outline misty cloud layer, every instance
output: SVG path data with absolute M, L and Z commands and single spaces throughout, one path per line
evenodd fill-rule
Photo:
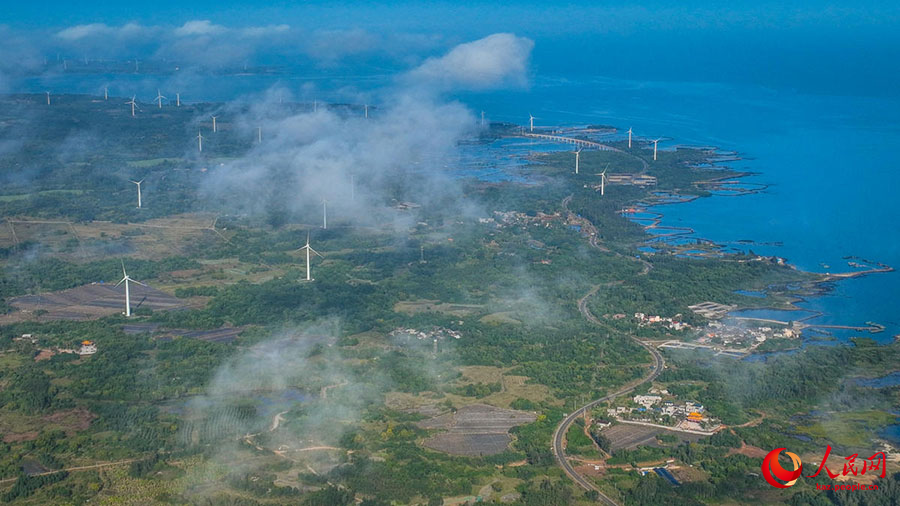
M 468 89 L 479 90 L 510 86 L 522 87 L 527 84 L 528 63 L 534 44 L 531 40 L 508 33 L 498 33 L 475 41 L 458 45 L 443 56 L 430 58 L 407 75 L 410 79 L 443 89 Z
M 306 223 L 321 223 L 322 199 L 329 201 L 334 218 L 369 225 L 375 220 L 384 219 L 384 210 L 399 201 L 411 201 L 421 205 L 452 204 L 455 212 L 470 213 L 472 208 L 461 196 L 459 186 L 445 169 L 454 158 L 459 140 L 474 136 L 479 131 L 474 114 L 460 103 L 443 99 L 441 93 L 459 88 L 495 87 L 526 82 L 531 41 L 508 34 L 498 34 L 473 42 L 459 45 L 440 58 L 430 60 L 399 78 L 396 86 L 383 92 L 369 108 L 369 119 L 365 115 L 366 97 L 359 97 L 352 108 L 329 108 L 326 104 L 295 114 L 285 114 L 282 101 L 287 92 L 280 89 L 270 90 L 256 101 L 247 113 L 227 108 L 222 114 L 247 136 L 259 137 L 258 128 L 262 129 L 262 142 L 243 157 L 218 167 L 205 190 L 212 196 L 228 202 L 237 212 L 258 214 L 272 208 L 285 209 L 296 216 L 307 215 Z M 482 71 L 501 59 L 505 64 L 490 72 Z M 229 120 L 228 113 L 238 115 Z
M 15 47 L 17 52 L 0 55 L 0 73 L 10 75 L 64 70 L 62 61 L 131 60 L 159 60 L 171 63 L 171 70 L 199 67 L 213 69 L 243 65 L 296 63 L 302 61 L 325 67 L 333 66 L 348 58 L 360 57 L 407 67 L 417 64 L 425 57 L 448 46 L 448 42 L 443 35 L 409 32 L 377 32 L 359 28 L 343 29 L 301 29 L 285 23 L 235 26 L 227 26 L 204 19 L 196 19 L 173 25 L 155 25 L 132 22 L 116 25 L 99 22 L 74 25 L 58 29 L 21 30 L 0 25 L 0 44 L 4 47 Z

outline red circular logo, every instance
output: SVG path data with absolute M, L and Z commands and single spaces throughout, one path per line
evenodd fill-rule
M 779 488 L 787 488 L 795 484 L 802 471 L 802 463 L 800 458 L 795 453 L 784 451 L 791 458 L 794 469 L 791 472 L 783 468 L 778 461 L 778 456 L 786 448 L 778 448 L 768 453 L 764 459 L 761 467 L 764 478 L 771 486 Z M 781 483 L 774 478 L 776 478 L 787 483 Z

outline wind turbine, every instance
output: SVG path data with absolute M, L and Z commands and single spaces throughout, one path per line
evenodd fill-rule
M 161 95 L 160 91 L 158 88 L 158 93 L 156 99 L 158 103 L 158 108 L 162 109 L 161 108 L 162 106 L 161 102 L 163 98 L 164 100 L 166 97 Z
M 366 118 L 367 120 L 369 116 L 368 111 L 369 107 L 366 103 L 364 106 L 365 119 Z
M 309 241 L 309 233 L 308 231 L 306 245 L 297 250 L 305 251 L 306 261 L 306 281 L 312 281 L 311 275 L 310 254 L 311 252 L 318 256 L 324 258 L 320 253 L 316 251 L 310 246 Z
M 49 105 L 51 104 L 50 93 L 49 91 L 46 91 L 47 105 Z
M 485 111 L 482 110 L 481 113 L 481 126 L 483 127 L 485 124 Z
M 125 283 L 125 291 L 126 309 L 125 316 L 130 318 L 131 314 L 130 295 L 130 290 L 129 283 L 132 282 L 146 287 L 147 285 L 138 281 L 134 280 L 128 276 L 124 266 L 124 261 L 122 264 L 123 274 L 123 278 L 114 286 L 117 287 L 123 283 Z
M 628 130 L 628 148 L 630 149 L 632 146 L 632 139 L 633 129 L 631 126 Z
M 133 118 L 135 115 L 135 110 L 137 106 L 135 98 L 137 96 L 133 96 L 131 100 L 125 103 L 127 105 L 131 105 L 131 112 Z
M 323 202 L 323 229 L 327 229 L 327 200 L 323 199 L 322 204 Z
M 579 168 L 580 156 L 581 148 L 580 148 L 575 151 L 575 174 L 577 175 L 579 172 Z
M 176 107 L 180 107 L 180 93 L 176 93 Z
M 198 151 L 201 152 L 202 152 L 202 142 L 203 138 L 202 136 L 202 132 L 198 130 L 198 137 L 197 135 L 198 143 Z
M 259 127 L 257 128 L 258 136 L 258 144 L 261 144 L 262 139 L 261 134 L 261 127 Z
M 657 153 L 658 143 L 661 139 L 662 138 L 658 138 L 652 141 L 654 143 L 653 160 L 656 161 L 657 159 Z
M 609 163 L 607 165 L 603 172 L 600 174 L 601 178 L 601 195 L 602 197 L 605 193 L 605 183 L 607 179 L 605 175 L 609 167 Z
M 529 114 L 529 120 L 530 128 L 530 132 L 533 132 L 534 126 L 534 119 L 536 119 L 533 115 Z
M 217 116 L 211 116 L 212 120 L 212 127 L 213 133 L 216 133 L 217 131 L 217 126 L 216 122 Z
M 137 185 L 137 206 L 139 209 L 142 207 L 141 196 L 141 183 L 145 180 L 143 179 L 139 181 L 130 181 L 133 183 Z
M 104 100 L 107 100 L 108 102 L 108 87 L 105 87 L 104 90 Z
M 135 73 L 138 73 L 139 71 L 139 61 L 136 57 L 135 62 Z

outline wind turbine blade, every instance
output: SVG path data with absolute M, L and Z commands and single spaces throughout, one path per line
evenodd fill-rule
M 309 247 L 310 252 L 314 253 L 314 254 L 319 256 L 320 257 L 324 258 L 324 256 L 315 250 L 313 248 Z
M 129 282 L 130 281 L 133 283 L 139 284 L 139 285 L 147 287 L 148 285 L 145 284 L 139 281 L 134 280 L 129 278 Z
M 117 287 L 121 285 L 126 279 L 127 278 L 123 278 L 123 279 L 119 281 L 116 285 L 113 286 L 116 287 Z

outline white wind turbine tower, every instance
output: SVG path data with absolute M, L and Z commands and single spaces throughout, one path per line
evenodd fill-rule
M 258 138 L 258 144 L 261 144 L 262 139 L 261 134 L 261 127 L 259 127 L 257 128 Z
M 217 116 L 211 116 L 212 120 L 212 129 L 213 133 L 216 133 L 217 131 L 217 124 L 216 122 Z
M 482 127 L 485 126 L 485 111 L 482 110 L 481 113 L 481 125 Z
M 630 149 L 632 146 L 632 139 L 633 129 L 631 126 L 628 130 L 628 148 Z
M 298 249 L 305 251 L 306 261 L 306 281 L 312 281 L 311 275 L 310 252 L 320 257 L 325 258 L 320 253 L 316 251 L 310 246 L 309 241 L 309 233 L 308 231 L 306 245 Z
M 602 197 L 605 193 L 605 183 L 607 179 L 606 177 L 606 173 L 609 167 L 609 163 L 607 165 L 603 172 L 600 174 L 601 178 L 601 195 Z
M 108 102 L 108 87 L 105 87 L 104 90 L 104 100 L 107 100 Z
M 575 175 L 579 174 L 579 168 L 580 156 L 581 148 L 580 148 L 575 151 Z
M 364 106 L 364 110 L 365 118 L 368 119 L 369 115 L 368 111 L 369 107 L 366 103 Z
M 139 180 L 141 181 L 130 181 L 133 183 L 137 185 L 137 208 L 142 208 L 141 193 L 141 185 L 144 180 L 144 179 Z
M 657 153 L 658 143 L 661 139 L 662 138 L 658 138 L 652 141 L 654 143 L 653 160 L 656 161 L 657 159 Z
M 47 105 L 49 105 L 51 104 L 50 93 L 49 91 L 44 92 L 46 93 Z
M 122 263 L 123 273 L 123 278 L 114 286 L 117 287 L 123 283 L 125 283 L 125 294 L 126 306 L 125 317 L 131 317 L 130 290 L 129 283 L 132 282 L 146 287 L 147 285 L 138 281 L 134 280 L 128 276 L 124 266 L 124 262 Z
M 162 104 L 162 99 L 165 99 L 166 97 L 161 95 L 160 91 L 158 88 L 158 93 L 156 98 L 155 99 L 158 103 L 158 108 L 160 108 L 161 110 Z
M 125 103 L 127 105 L 131 105 L 131 113 L 132 117 L 134 117 L 137 106 L 136 99 L 135 101 L 136 96 L 133 96 L 131 100 Z
M 529 118 L 530 132 L 533 132 L 534 126 L 534 119 L 536 119 L 533 115 L 529 114 Z
M 176 107 L 180 107 L 180 93 L 176 93 Z
M 202 141 L 203 139 L 202 132 L 198 130 L 198 136 L 196 137 L 198 140 L 198 151 L 201 152 L 202 152 Z
M 323 229 L 327 229 L 327 200 L 323 199 L 322 204 L 323 202 Z

